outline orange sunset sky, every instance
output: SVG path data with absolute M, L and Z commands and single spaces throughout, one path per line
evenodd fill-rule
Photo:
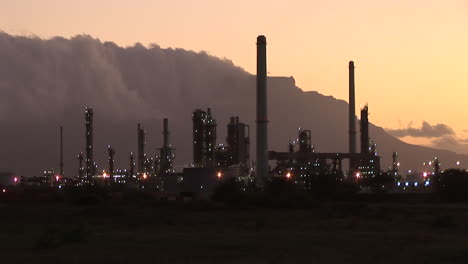
M 162 47 L 175 47 L 198 51 L 204 50 L 213 55 L 229 59 L 249 72 L 255 74 L 255 39 L 258 34 L 266 35 L 268 43 L 268 72 L 275 76 L 294 76 L 297 85 L 304 90 L 313 90 L 347 101 L 348 82 L 348 60 L 354 60 L 356 65 L 356 106 L 369 103 L 371 122 L 384 128 L 399 129 L 411 126 L 419 128 L 424 120 L 433 125 L 443 122 L 456 132 L 451 137 L 459 143 L 451 150 L 468 153 L 468 121 L 466 117 L 468 93 L 468 0 L 329 0 L 325 1 L 303 0 L 278 1 L 272 0 L 184 0 L 161 1 L 157 0 L 0 0 L 0 30 L 17 35 L 33 35 L 45 38 L 57 36 L 71 37 L 77 34 L 89 34 L 103 41 L 112 41 L 125 47 L 139 42 L 145 45 L 156 43 Z M 416 137 L 403 137 L 407 142 L 431 145 L 434 138 Z

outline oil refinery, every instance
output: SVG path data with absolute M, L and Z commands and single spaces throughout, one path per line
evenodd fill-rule
M 242 122 L 239 116 L 230 117 L 226 128 L 227 136 L 224 143 L 218 140 L 216 114 L 208 107 L 206 111 L 201 109 L 195 109 L 192 114 L 192 163 L 179 171 L 175 169 L 176 150 L 170 142 L 169 122 L 168 118 L 163 118 L 162 146 L 153 153 L 147 149 L 146 135 L 155 131 L 147 131 L 141 123 L 136 124 L 136 155 L 132 152 L 128 154 L 128 164 L 115 164 L 115 155 L 125 155 L 111 145 L 107 146 L 107 164 L 97 165 L 94 158 L 94 112 L 92 107 L 86 107 L 84 111 L 84 127 L 85 143 L 84 150 L 78 151 L 78 170 L 75 174 L 64 175 L 63 148 L 63 127 L 60 125 L 60 158 L 58 171 L 46 169 L 41 177 L 15 179 L 15 184 L 25 184 L 63 189 L 72 186 L 89 186 L 98 185 L 150 190 L 174 196 L 210 197 L 219 182 L 230 178 L 246 185 L 252 184 L 261 189 L 265 182 L 273 178 L 283 178 L 292 182 L 300 188 L 312 192 L 313 183 L 320 177 L 325 177 L 334 183 L 349 182 L 357 184 L 364 190 L 372 179 L 386 175 L 391 177 L 392 185 L 404 188 L 414 184 L 418 179 L 411 183 L 402 181 L 399 177 L 399 169 L 398 155 L 394 152 L 392 167 L 387 171 L 382 170 L 376 147 L 369 132 L 368 104 L 362 108 L 360 114 L 360 150 L 356 151 L 357 139 L 355 104 L 355 65 L 353 61 L 348 63 L 349 75 L 349 152 L 320 152 L 314 145 L 314 128 L 299 129 L 297 138 L 289 142 L 287 151 L 272 150 L 268 148 L 268 101 L 266 36 L 257 36 L 256 112 L 256 137 L 255 160 L 251 160 L 250 141 L 250 125 Z M 440 173 L 440 164 L 437 158 L 430 163 L 434 163 L 434 172 L 426 172 L 418 184 L 428 187 L 430 176 Z

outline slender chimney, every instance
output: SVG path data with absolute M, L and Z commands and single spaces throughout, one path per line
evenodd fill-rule
M 355 107 L 355 90 L 354 69 L 354 62 L 350 60 L 349 65 L 349 153 L 352 154 L 356 153 L 356 129 L 355 124 L 356 126 Z
M 267 100 L 267 79 L 266 44 L 266 40 L 265 36 L 261 35 L 257 37 L 257 121 L 256 119 L 257 127 L 257 140 L 256 175 L 257 180 L 261 185 L 263 179 L 267 177 L 269 168 L 268 163 L 268 138 L 267 131 L 268 133 Z
M 366 105 L 361 110 L 360 129 L 362 130 L 360 131 L 361 137 L 361 153 L 364 154 L 368 154 L 369 152 L 369 131 L 368 112 L 368 106 Z
M 63 155 L 63 128 L 64 127 L 60 126 L 60 165 L 60 176 L 64 177 L 63 176 L 64 174 L 64 170 Z

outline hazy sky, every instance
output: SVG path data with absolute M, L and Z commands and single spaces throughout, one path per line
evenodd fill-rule
M 369 102 L 371 122 L 383 127 L 397 129 L 411 125 L 418 128 L 425 119 L 430 124 L 443 123 L 454 129 L 459 140 L 468 138 L 468 123 L 465 117 L 468 94 L 468 0 L 355 0 L 331 1 L 293 0 L 285 1 L 263 0 L 184 0 L 157 1 L 159 0 L 0 0 L 0 29 L 10 34 L 35 35 L 46 38 L 57 36 L 69 37 L 78 34 L 89 34 L 104 41 L 113 41 L 120 45 L 127 46 L 139 42 L 145 45 L 156 43 L 162 47 L 178 47 L 197 51 L 204 50 L 213 55 L 228 58 L 251 73 L 255 73 L 255 39 L 258 34 L 266 34 L 268 43 L 268 64 L 270 75 L 294 76 L 298 86 L 305 90 L 316 90 L 324 94 L 347 100 L 347 66 L 350 59 L 354 60 L 356 65 L 357 106 Z M 406 137 L 406 141 L 424 143 L 426 139 Z

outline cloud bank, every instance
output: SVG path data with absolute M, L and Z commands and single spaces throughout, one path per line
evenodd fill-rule
M 414 128 L 411 122 L 406 128 L 398 129 L 386 129 L 387 133 L 398 138 L 411 137 L 422 138 L 426 138 L 431 141 L 426 145 L 439 149 L 446 149 L 454 151 L 454 152 L 468 154 L 468 139 L 464 138 L 459 135 L 449 126 L 445 124 L 441 123 L 433 125 L 429 124 L 427 121 L 423 121 L 422 125 L 418 128 Z M 462 132 L 467 132 L 467 129 Z
M 160 133 L 159 123 L 163 117 L 169 117 L 172 130 L 186 124 L 190 125 L 191 112 L 193 108 L 213 106 L 215 101 L 222 105 L 236 94 L 244 94 L 253 80 L 252 76 L 226 59 L 220 59 L 203 52 L 196 52 L 179 49 L 163 49 L 156 45 L 146 47 L 138 43 L 129 47 L 121 47 L 111 42 L 104 42 L 87 35 L 80 35 L 67 39 L 59 37 L 44 39 L 35 37 L 13 36 L 0 31 L 0 170 L 12 171 L 30 176 L 53 167 L 57 167 L 58 154 L 58 127 L 63 124 L 65 136 L 65 163 L 69 173 L 75 172 L 76 154 L 84 149 L 83 112 L 85 106 L 93 107 L 95 115 L 95 146 L 97 161 L 102 167 L 106 166 L 105 152 L 98 152 L 107 144 L 113 144 L 117 151 L 116 161 L 122 165 L 128 163 L 127 159 L 129 151 L 135 151 L 134 132 L 137 123 L 141 122 L 148 131 L 148 153 L 154 154 L 159 143 Z M 189 150 L 180 148 L 178 161 L 189 159 Z M 190 147 L 190 138 L 185 144 Z M 173 137 L 174 142 L 181 139 Z
M 401 129 L 385 129 L 389 134 L 399 138 L 406 137 L 406 136 L 415 137 L 436 138 L 448 135 L 454 135 L 455 133 L 452 128 L 445 124 L 441 124 L 431 125 L 427 122 L 423 121 L 421 128 L 415 128 L 411 126 Z
M 46 40 L 30 37 L 13 36 L 0 32 L 0 121 L 8 121 L 13 115 L 16 121 L 28 122 L 32 119 L 37 120 L 63 119 L 67 108 L 90 106 L 106 118 L 122 120 L 159 118 L 164 115 L 160 109 L 174 109 L 173 102 L 178 98 L 190 98 L 195 101 L 199 98 L 211 98 L 212 90 L 220 86 L 219 78 L 205 78 L 210 74 L 223 77 L 247 74 L 240 68 L 234 67 L 231 61 L 218 59 L 203 52 L 197 53 L 179 49 L 161 49 L 157 44 L 147 48 L 138 43 L 131 47 L 123 48 L 111 42 L 103 42 L 86 35 L 81 35 L 68 39 L 58 37 Z M 201 63 L 205 67 L 198 67 Z

